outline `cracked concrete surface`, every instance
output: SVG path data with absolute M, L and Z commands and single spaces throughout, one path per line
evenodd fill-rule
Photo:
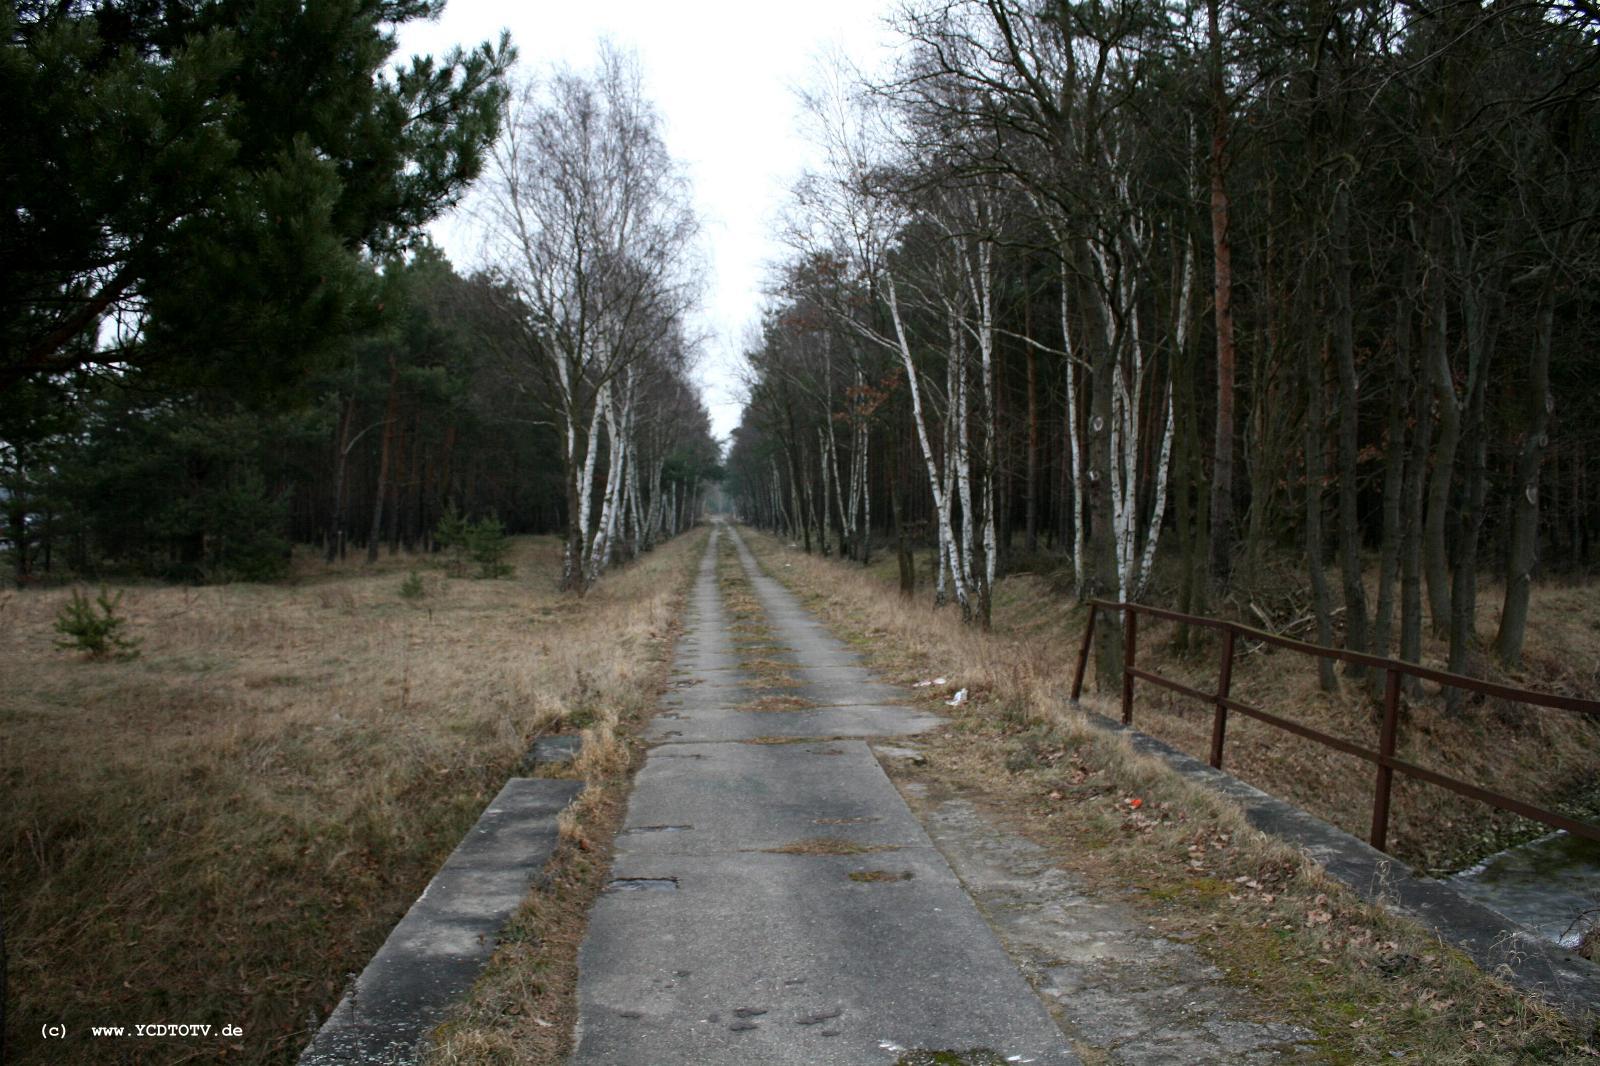
M 1086 1058 L 1129 1066 L 1184 1066 L 1195 1063 L 1289 1062 L 1313 1057 L 1315 1035 L 1302 1027 L 1252 1020 L 1253 1004 L 1192 946 L 1157 934 L 1123 904 L 1086 895 L 1072 876 L 1052 864 L 1043 848 L 998 826 L 970 802 L 933 785 L 907 780 L 899 782 L 901 792 L 1027 979 Z M 875 747 L 882 756 L 904 759 L 916 749 L 909 741 Z
M 677 654 L 672 687 L 647 735 L 654 745 L 636 781 L 612 870 L 613 888 L 598 899 L 581 953 L 576 1063 L 911 1064 L 948 1060 L 927 1052 L 960 1052 L 963 1062 L 1167 1064 L 1285 1062 L 1310 1057 L 1310 1031 L 1254 1018 L 1251 1002 L 1189 945 L 1161 937 L 1118 901 L 1091 898 L 1036 845 L 997 827 L 967 800 L 907 779 L 898 792 L 884 769 L 918 765 L 915 735 L 943 720 L 909 703 L 910 692 L 878 680 L 783 587 L 763 573 L 733 530 L 720 525 L 713 531 Z M 786 684 L 764 682 L 741 657 L 715 577 L 718 545 L 730 540 L 771 634 L 755 654 L 786 665 Z M 758 710 L 757 701 L 779 694 L 816 704 L 802 709 Z
M 784 590 L 763 575 L 731 529 L 716 528 L 691 601 L 688 633 L 678 648 L 674 689 L 648 736 L 656 743 L 637 778 L 612 868 L 612 887 L 594 905 L 581 955 L 575 1063 L 822 1064 L 898 1062 L 908 1051 L 984 1049 L 1011 1063 L 1077 1063 L 1062 1034 L 860 737 L 901 736 L 939 724 L 939 717 L 883 700 L 903 698 L 903 690 L 879 682 Z M 762 688 L 743 665 L 716 582 L 716 555 L 721 539 L 730 538 L 780 651 L 759 653 L 791 662 L 798 685 L 784 690 L 822 705 L 801 710 L 747 710 Z M 748 743 L 755 739 L 794 738 L 796 743 Z

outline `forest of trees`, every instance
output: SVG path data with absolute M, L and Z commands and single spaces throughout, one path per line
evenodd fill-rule
M 438 15 L 440 0 L 250 0 L 189 4 L 0 0 L 0 139 L 7 147 L 0 182 L 0 547 L 18 584 L 52 577 L 145 574 L 189 581 L 274 578 L 286 571 L 291 543 L 313 544 L 331 560 L 350 551 L 429 550 L 441 515 L 496 516 L 510 532 L 568 532 L 567 586 L 582 591 L 613 558 L 635 554 L 689 522 L 718 458 L 707 415 L 688 376 L 692 347 L 683 323 L 697 293 L 684 281 L 696 231 L 683 181 L 664 148 L 630 60 L 606 51 L 594 73 L 556 71 L 513 85 L 510 40 L 388 68 L 398 24 Z M 461 200 L 476 181 L 492 218 L 494 264 L 463 277 L 429 242 L 422 227 Z
M 1053 552 L 1081 595 L 1134 601 L 1156 593 L 1192 613 L 1242 611 L 1230 593 L 1272 559 L 1299 558 L 1319 642 L 1418 660 L 1426 625 L 1448 641 L 1450 669 L 1474 673 L 1479 580 L 1505 585 L 1494 652 L 1507 665 L 1522 656 L 1531 576 L 1593 567 L 1600 533 L 1600 489 L 1588 468 L 1600 455 L 1600 363 L 1586 325 L 1597 309 L 1594 214 L 1600 199 L 1600 10 L 1580 0 L 1489 2 L 1089 0 L 1026 5 L 1007 0 L 911 0 L 895 17 L 903 41 L 893 73 L 871 80 L 836 66 L 806 102 L 826 164 L 799 183 L 786 213 L 788 256 L 750 358 L 751 398 L 729 454 L 727 490 L 746 519 L 780 530 L 805 548 L 869 561 L 875 539 L 901 555 L 902 588 L 914 586 L 912 544 L 937 547 L 936 599 L 987 625 L 996 575 Z M 1100 634 L 1101 669 L 1114 668 L 1122 642 Z

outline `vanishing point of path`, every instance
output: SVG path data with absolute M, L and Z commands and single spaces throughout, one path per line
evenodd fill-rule
M 639 774 L 618 842 L 610 885 L 594 907 L 580 961 L 580 1018 L 574 1063 L 812 1064 L 892 1063 L 911 1051 L 985 1051 L 975 1062 L 1077 1063 L 1065 1038 L 862 738 L 907 735 L 934 727 L 939 719 L 894 702 L 904 693 L 880 683 L 783 588 L 762 574 L 735 531 L 719 523 L 713 531 L 677 651 L 673 692 L 648 735 L 655 745 Z M 719 542 L 730 539 L 765 624 L 736 626 L 716 580 Z

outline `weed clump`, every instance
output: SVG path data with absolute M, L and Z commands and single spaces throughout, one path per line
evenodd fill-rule
M 1018 738 L 1015 745 L 1005 758 L 1006 769 L 1013 773 L 1049 767 L 1077 746 L 1064 737 L 1060 731 L 1051 725 L 1036 725 Z
M 83 651 L 92 658 L 108 658 L 130 659 L 137 656 L 139 641 L 122 636 L 126 620 L 116 612 L 124 595 L 120 590 L 113 598 L 103 587 L 99 596 L 92 602 L 78 590 L 73 590 L 71 600 L 63 606 L 54 623 L 54 629 L 62 636 L 55 641 L 58 649 Z

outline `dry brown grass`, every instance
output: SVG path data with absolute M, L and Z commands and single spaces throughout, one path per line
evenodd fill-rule
M 1084 611 L 1048 577 L 1029 572 L 1002 579 L 995 593 L 994 631 L 1008 650 L 1003 654 L 960 623 L 954 609 L 929 613 L 926 592 L 903 610 L 893 590 L 893 559 L 887 556 L 874 571 L 874 596 L 859 597 L 855 581 L 839 582 L 835 565 L 758 536 L 746 539 L 763 555 L 783 551 L 778 577 L 803 576 L 813 605 L 846 612 L 868 646 L 881 655 L 886 644 L 899 681 L 947 675 L 948 689 L 920 691 L 930 698 L 968 686 L 970 696 L 1003 709 L 1063 703 L 1084 625 Z M 1589 820 L 1600 817 L 1600 724 L 1560 712 L 1483 700 L 1451 717 L 1436 692 L 1407 702 L 1399 733 L 1399 755 L 1422 766 Z M 1375 773 L 1370 764 L 1240 715 L 1230 718 L 1225 759 L 1228 771 L 1363 838 L 1369 832 Z M 1397 774 L 1388 845 L 1397 857 L 1424 871 L 1456 870 L 1506 846 L 1548 832 L 1548 828 Z M 1475 665 L 1490 677 L 1546 691 L 1600 699 L 1600 586 L 1538 585 L 1533 593 L 1524 667 L 1508 676 L 1483 657 Z M 1361 683 L 1342 679 L 1339 693 L 1319 692 L 1315 664 L 1306 657 L 1240 642 L 1232 679 L 1234 698 L 1367 747 L 1376 747 L 1380 711 Z M 1135 726 L 1203 759 L 1209 751 L 1212 708 L 1142 681 L 1137 686 Z M 1175 648 L 1176 626 L 1149 618 L 1140 621 L 1140 665 L 1207 692 L 1216 686 L 1218 646 L 1199 633 L 1188 651 Z M 1502 589 L 1487 584 L 1480 590 L 1479 633 L 1485 647 L 1493 639 Z M 1304 579 L 1298 569 L 1257 574 L 1257 588 L 1241 595 L 1270 603 L 1285 584 Z M 1107 715 L 1120 717 L 1117 678 L 1100 703 L 1091 662 L 1088 701 Z M 1448 647 L 1430 635 L 1424 638 L 1424 663 L 1443 668 Z
M 741 668 L 755 677 L 761 688 L 795 688 L 801 684 L 793 674 L 793 663 L 769 657 L 789 651 L 788 646 L 778 640 L 748 579 L 731 538 L 725 536 L 719 542 L 715 569 L 718 589 L 729 617 L 729 629 L 734 634 L 733 645 Z M 773 695 L 749 702 L 739 709 L 754 712 L 791 710 L 815 706 L 812 701 L 793 696 Z
M 1424 767 L 1585 819 L 1600 817 L 1600 723 L 1562 712 L 1477 698 L 1452 716 L 1438 692 L 1405 701 L 1397 754 Z M 1365 839 L 1370 827 L 1374 774 L 1372 765 L 1238 714 L 1229 723 L 1226 759 L 1229 771 Z M 1388 845 L 1398 857 L 1420 869 L 1436 872 L 1458 869 L 1514 843 L 1549 832 L 1547 827 L 1397 774 Z M 1314 664 L 1306 657 L 1245 642 L 1234 663 L 1233 698 L 1370 748 L 1376 747 L 1381 709 L 1360 681 L 1340 676 L 1339 692 L 1320 692 Z M 1534 589 L 1525 668 L 1508 677 L 1484 657 L 1474 665 L 1488 677 L 1545 691 L 1600 699 L 1600 601 L 1594 588 L 1542 587 Z M 1143 682 L 1137 689 L 1135 721 L 1139 728 L 1202 758 L 1210 747 L 1211 709 Z M 1145 618 L 1140 627 L 1141 665 L 1205 691 L 1215 688 L 1218 644 L 1206 640 L 1186 653 L 1174 650 L 1176 626 Z M 1485 647 L 1492 641 L 1499 608 L 1498 588 L 1480 593 L 1479 634 Z M 1443 667 L 1447 645 L 1429 636 L 1424 641 L 1424 662 Z
M 611 866 L 612 844 L 626 812 L 627 769 L 615 776 L 590 782 L 576 804 L 562 815 L 562 839 L 541 881 L 503 931 L 494 957 L 455 1018 L 440 1027 L 422 1060 L 430 1066 L 524 1066 L 562 1063 L 570 1052 L 577 1015 L 578 955 L 585 932 L 589 908 L 605 884 Z
M 563 729 L 588 728 L 595 739 L 577 770 L 586 775 L 611 775 L 628 756 L 612 739 L 620 724 L 652 707 L 679 601 L 704 541 L 696 535 L 665 546 L 634 567 L 616 570 L 581 602 L 553 591 L 560 547 L 552 537 L 516 541 L 510 581 L 448 580 L 422 560 L 386 557 L 375 568 L 299 559 L 287 584 L 191 588 L 129 586 L 121 605 L 143 654 L 128 662 L 87 662 L 53 649 L 51 623 L 67 590 L 15 593 L 0 604 L 0 794 L 0 857 L 10 969 L 9 1048 L 21 1063 L 51 1058 L 37 1037 L 41 1022 L 59 1022 L 80 1035 L 90 1025 L 165 1020 L 240 1024 L 246 1033 L 233 1059 L 288 1062 L 335 1003 L 349 972 L 359 970 L 538 735 Z M 226 1050 L 146 1041 L 139 1061 L 163 1061 Z M 403 601 L 398 585 L 413 567 L 423 570 L 427 596 Z
M 919 690 L 930 702 L 964 686 L 971 696 L 944 733 L 923 739 L 928 769 L 895 768 L 899 775 L 933 775 L 981 802 L 1001 823 L 1047 847 L 1059 865 L 1077 874 L 1090 891 L 1129 901 L 1154 928 L 1196 945 L 1235 981 L 1251 990 L 1265 1016 L 1291 1019 L 1318 1032 L 1327 1062 L 1389 1062 L 1392 1053 L 1429 1063 L 1592 1062 L 1588 1034 L 1494 980 L 1420 927 L 1362 903 L 1294 850 L 1257 833 L 1230 801 L 1174 774 L 1163 763 L 1136 754 L 1124 739 L 1092 727 L 1064 699 L 1075 636 L 1082 628 L 1037 579 L 1007 580 L 999 591 L 995 632 L 986 635 L 961 624 L 954 611 L 932 612 L 924 598 L 906 602 L 896 595 L 891 579 L 840 581 L 837 564 L 786 549 L 772 538 L 747 535 L 747 543 L 844 637 L 860 645 L 879 667 L 903 681 L 944 676 L 949 685 Z M 1089 699 L 1103 713 L 1113 705 Z
M 775 848 L 765 849 L 766 853 L 777 854 L 806 855 L 855 855 L 896 849 L 891 845 L 866 845 L 840 838 L 830 837 L 818 837 L 805 839 Z

